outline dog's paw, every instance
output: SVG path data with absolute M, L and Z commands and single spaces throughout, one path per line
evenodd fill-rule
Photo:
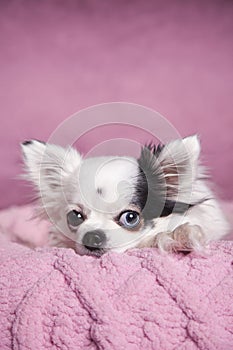
M 156 236 L 155 243 L 161 251 L 176 252 L 202 251 L 205 246 L 204 234 L 200 226 L 196 225 L 191 225 L 185 222 L 185 224 L 178 226 L 173 232 L 169 232 L 161 233 Z
M 204 235 L 202 230 L 200 226 L 196 225 L 191 225 L 187 223 L 177 227 L 172 233 L 172 236 L 175 242 L 175 250 L 179 251 L 183 251 L 202 250 L 205 245 Z

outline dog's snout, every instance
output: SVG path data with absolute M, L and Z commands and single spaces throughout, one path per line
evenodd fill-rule
M 104 245 L 106 241 L 106 237 L 105 233 L 101 230 L 95 230 L 93 231 L 89 231 L 83 236 L 82 243 L 85 247 L 91 251 L 96 250 L 103 248 Z

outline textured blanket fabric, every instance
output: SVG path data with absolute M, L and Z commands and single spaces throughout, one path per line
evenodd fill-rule
M 35 350 L 50 349 L 74 350 L 97 349 L 131 350 L 152 349 L 164 350 L 177 349 L 229 350 L 233 348 L 233 241 L 214 243 L 206 256 L 198 256 L 193 253 L 189 255 L 173 255 L 165 256 L 158 253 L 156 249 L 133 250 L 124 254 L 109 253 L 100 258 L 78 256 L 71 249 L 39 248 L 33 250 L 5 240 L 1 236 L 0 254 L 0 349 L 31 349 Z

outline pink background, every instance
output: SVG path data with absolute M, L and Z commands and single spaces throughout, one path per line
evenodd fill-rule
M 85 107 L 105 102 L 123 101 L 141 104 L 157 110 L 171 122 L 183 136 L 197 133 L 201 136 L 204 157 L 210 168 L 220 196 L 227 199 L 233 198 L 232 176 L 233 162 L 232 150 L 233 110 L 233 4 L 229 1 L 105 1 L 90 0 L 84 1 L 0 1 L 0 99 L 1 113 L 0 136 L 0 207 L 29 202 L 30 192 L 16 177 L 21 171 L 19 147 L 19 141 L 32 138 L 46 140 L 57 126 L 70 115 Z M 88 152 L 88 138 L 82 140 L 79 146 L 81 151 Z M 98 135 L 92 135 L 92 143 L 97 139 Z

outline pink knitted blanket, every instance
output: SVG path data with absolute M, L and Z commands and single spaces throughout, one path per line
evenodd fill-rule
M 233 242 L 227 241 L 212 244 L 206 256 L 199 256 L 193 253 L 188 255 L 162 255 L 155 249 L 132 250 L 124 254 L 109 253 L 100 258 L 78 256 L 70 249 L 46 248 L 29 249 L 6 240 L 5 235 L 0 235 L 0 349 L 41 350 L 45 349 L 80 350 L 90 349 L 119 350 L 168 350 L 172 349 L 187 350 L 195 349 L 224 350 L 233 350 Z

